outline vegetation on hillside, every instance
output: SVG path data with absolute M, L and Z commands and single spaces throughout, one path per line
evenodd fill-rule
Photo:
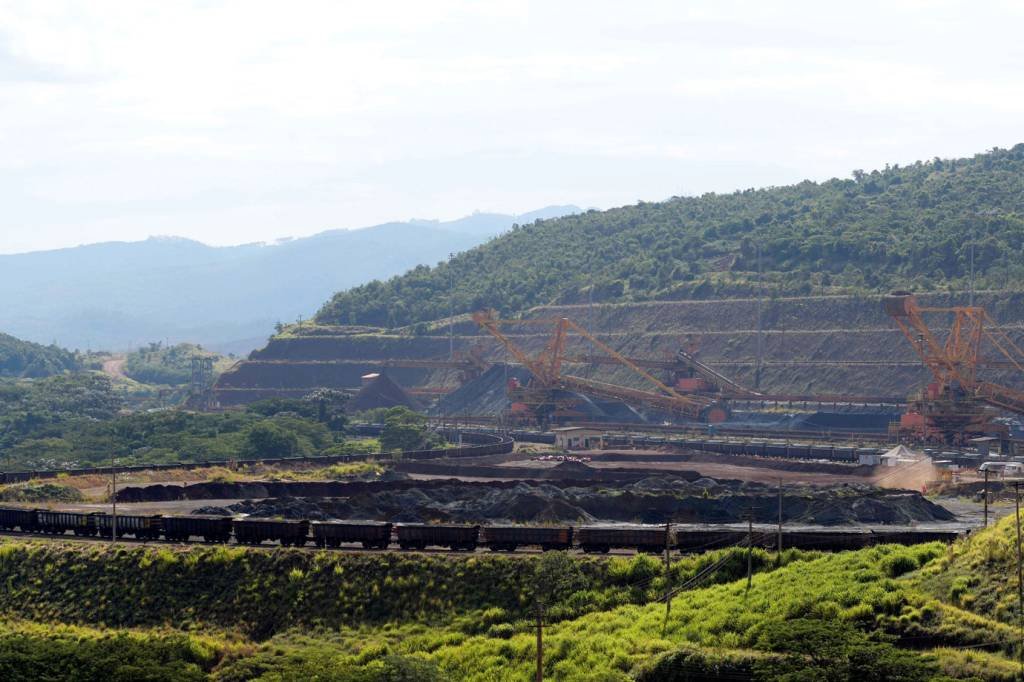
M 381 451 L 387 453 L 399 451 L 421 450 L 445 447 L 446 442 L 442 436 L 429 428 L 426 417 L 402 406 L 397 406 L 383 410 L 382 419 L 383 429 L 380 435 Z
M 217 414 L 194 413 L 176 409 L 120 414 L 122 403 L 108 377 L 98 373 L 75 373 L 38 380 L 0 383 L 0 460 L 4 468 L 20 470 L 85 467 L 108 464 L 112 454 L 120 464 L 161 464 L 293 456 L 348 454 L 353 450 L 344 440 L 347 421 L 339 406 L 345 404 L 333 396 L 315 392 L 307 399 L 266 401 L 252 405 L 248 411 Z
M 660 599 L 666 584 L 661 560 L 645 556 L 604 560 L 550 554 L 534 559 L 495 556 L 461 557 L 196 547 L 182 550 L 8 541 L 0 543 L 0 606 L 10 618 L 0 630 L 0 664 L 13 680 L 26 669 L 47 670 L 61 663 L 46 651 L 65 651 L 60 643 L 76 635 L 84 645 L 66 656 L 84 656 L 83 666 L 120 660 L 122 650 L 144 670 L 152 660 L 164 660 L 168 671 L 160 679 L 272 680 L 311 679 L 356 681 L 531 679 L 535 658 L 533 615 L 538 598 L 545 602 L 545 677 L 550 679 L 653 682 L 708 677 L 778 680 L 855 679 L 859 680 L 1016 679 L 1016 626 L 970 612 L 925 588 L 928 577 L 988 531 L 950 550 L 937 542 L 913 547 L 884 546 L 834 554 L 786 552 L 780 565 L 770 553 L 755 550 L 753 587 L 745 588 L 746 552 L 730 549 L 673 561 L 671 584 L 687 587 L 674 598 L 668 618 Z M 104 623 L 104 630 L 81 628 L 84 623 Z M 554 590 L 544 589 L 553 574 L 559 578 Z
M 47 621 L 59 613 L 61 622 L 80 624 L 102 622 L 115 627 L 154 627 L 170 624 L 190 628 L 231 629 L 260 640 L 297 629 L 373 626 L 404 621 L 462 628 L 471 633 L 487 632 L 491 625 L 531 617 L 540 568 L 557 561 L 559 571 L 572 571 L 580 579 L 548 598 L 547 611 L 550 621 L 568 620 L 594 611 L 656 600 L 664 591 L 663 567 L 659 559 L 642 555 L 608 560 L 572 557 L 564 554 L 545 555 L 545 563 L 495 555 L 470 557 L 391 553 L 370 554 L 337 552 L 261 551 L 238 547 L 142 548 L 6 540 L 0 543 L 0 580 L 7 586 L 0 597 L 3 612 L 30 620 Z M 733 581 L 746 571 L 746 552 L 732 548 L 674 561 L 671 578 L 679 585 L 714 563 L 722 564 L 709 583 Z M 769 554 L 759 549 L 754 555 L 755 571 L 772 570 L 776 564 Z M 788 552 L 787 562 L 800 562 L 819 555 L 815 553 Z M 50 577 L 45 584 L 34 578 L 43 572 Z
M 11 377 L 38 378 L 80 369 L 80 363 L 75 354 L 55 345 L 46 346 L 21 340 L 7 334 L 0 333 L 0 377 Z
M 203 350 L 201 346 L 187 343 L 165 346 L 160 342 L 153 342 L 126 355 L 123 369 L 125 374 L 136 381 L 147 384 L 176 385 L 186 384 L 190 381 L 192 360 L 195 357 L 209 357 L 222 367 L 225 359 L 218 354 Z
M 1010 514 L 985 531 L 977 534 L 970 543 L 959 543 L 919 576 L 920 585 L 937 597 L 980 616 L 1016 625 L 1020 616 L 1017 577 L 1017 532 L 1014 515 Z
M 508 314 L 549 302 L 624 301 L 697 298 L 750 294 L 757 289 L 758 249 L 766 288 L 772 292 L 796 294 L 964 287 L 968 276 L 970 243 L 974 243 L 978 287 L 1005 288 L 1024 280 L 1024 143 L 1007 150 L 996 149 L 969 159 L 935 160 L 869 172 L 855 171 L 851 179 L 688 197 L 581 214 L 521 227 L 435 267 L 422 266 L 386 281 L 376 281 L 336 294 L 317 314 L 318 323 L 403 326 L 445 317 L 451 307 L 457 314 L 490 307 Z

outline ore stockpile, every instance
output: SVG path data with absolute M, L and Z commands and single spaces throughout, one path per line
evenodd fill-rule
M 497 417 L 508 411 L 510 404 L 506 389 L 510 381 L 515 380 L 524 385 L 530 381 L 530 372 L 524 367 L 497 362 L 479 377 L 467 383 L 441 398 L 437 404 L 429 413 L 438 417 L 466 415 L 481 417 Z M 580 412 L 586 420 L 620 423 L 643 423 L 648 420 L 636 409 L 618 401 L 597 399 L 577 393 L 562 391 L 563 397 L 572 399 L 575 411 Z
M 569 485 L 520 481 L 511 483 L 466 483 L 452 480 L 373 488 L 345 497 L 270 497 L 258 500 L 248 499 L 226 506 L 203 506 L 195 514 L 247 514 L 252 516 L 318 520 L 369 520 L 403 522 L 505 523 L 580 523 L 605 522 L 654 523 L 734 523 L 743 521 L 752 509 L 756 523 L 771 523 L 777 520 L 778 499 L 776 487 L 753 483 L 721 482 L 706 478 L 690 481 L 668 476 L 658 476 L 612 487 Z M 901 525 L 954 522 L 955 515 L 916 492 L 878 489 L 870 486 L 848 485 L 823 488 L 787 488 L 783 497 L 783 522 L 829 526 L 864 524 L 890 524 Z M 250 484 L 246 492 L 267 493 Z

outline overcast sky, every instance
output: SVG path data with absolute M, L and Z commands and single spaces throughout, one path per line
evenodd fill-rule
M 0 253 L 175 234 L 218 245 L 260 241 L 415 217 L 450 219 L 478 210 L 518 213 L 558 202 L 603 208 L 678 195 L 824 179 L 893 163 L 970 154 L 1024 142 L 1024 2 L 856 1 L 852 2 L 621 2 L 304 2 L 0 1 Z

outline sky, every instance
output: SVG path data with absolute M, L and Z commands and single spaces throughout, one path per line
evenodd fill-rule
M 452 219 L 478 210 L 517 214 L 554 203 L 603 208 L 675 196 L 819 180 L 921 159 L 967 156 L 1024 141 L 1024 2 L 913 0 L 856 3 L 687 1 L 397 2 L 245 2 L 0 0 L 0 254 L 174 234 L 217 245 L 265 241 L 411 218 Z

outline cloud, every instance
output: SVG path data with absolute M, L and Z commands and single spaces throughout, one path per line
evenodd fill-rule
M 823 178 L 894 162 L 971 153 L 1018 142 L 1024 92 L 1016 86 L 1024 66 L 1024 46 L 1017 35 L 1022 10 L 1013 4 L 970 5 L 958 2 L 758 3 L 721 1 L 616 3 L 612 2 L 307 2 L 290 6 L 269 2 L 0 2 L 0 203 L 0 251 L 72 243 L 84 238 L 143 238 L 156 229 L 223 243 L 265 240 L 418 215 L 450 219 L 479 208 L 519 213 L 550 202 L 605 206 L 678 194 Z

